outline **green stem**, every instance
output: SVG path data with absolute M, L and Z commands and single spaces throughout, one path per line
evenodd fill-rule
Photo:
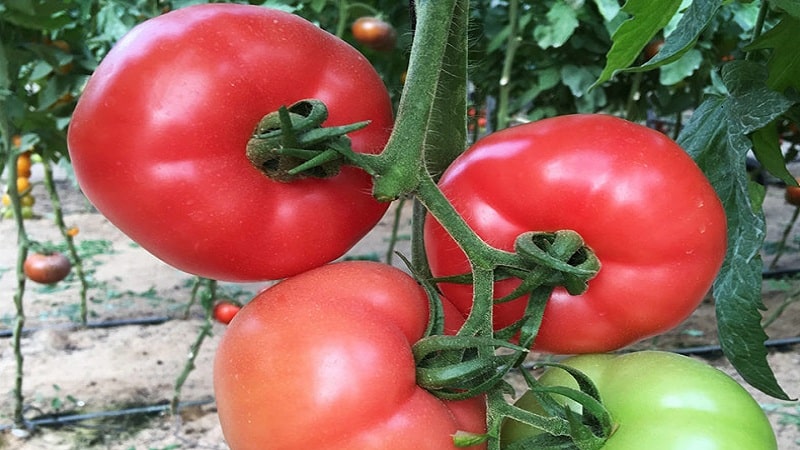
M 429 127 L 425 133 L 424 160 L 428 170 L 436 181 L 452 161 L 465 150 L 467 143 L 467 69 L 468 65 L 467 50 L 467 33 L 469 14 L 469 2 L 465 0 L 457 0 L 450 24 L 447 43 L 442 63 L 441 72 L 437 85 Z
M 24 362 L 21 345 L 25 321 L 24 298 L 26 279 L 23 266 L 28 254 L 30 241 L 26 231 L 21 207 L 20 196 L 15 182 L 18 176 L 16 160 L 18 156 L 12 149 L 8 131 L 8 123 L 5 113 L 5 105 L 3 105 L 3 112 L 0 112 L 0 133 L 3 137 L 2 142 L 6 156 L 6 166 L 8 170 L 8 194 L 10 198 L 17 229 L 17 240 L 18 246 L 16 266 L 16 274 L 17 284 L 13 299 L 15 310 L 15 318 L 12 333 L 12 344 L 15 361 L 15 370 L 13 394 L 14 398 L 14 404 L 13 419 L 16 426 L 23 426 L 24 422 L 23 370 Z
M 88 321 L 88 313 L 87 300 L 88 284 L 85 274 L 82 261 L 75 245 L 73 237 L 69 233 L 63 217 L 63 212 L 60 199 L 55 186 L 52 168 L 48 159 L 43 158 L 42 164 L 44 169 L 44 183 L 50 199 L 53 209 L 54 221 L 60 232 L 67 246 L 73 264 L 73 268 L 80 282 L 80 322 L 82 326 L 86 326 Z
M 393 261 L 395 247 L 398 240 L 398 234 L 403 211 L 407 198 L 404 197 L 398 200 L 395 205 L 395 209 L 389 241 L 385 257 L 385 263 L 391 265 Z
M 342 38 L 346 29 L 347 25 L 347 21 L 349 16 L 349 4 L 348 0 L 339 0 L 338 7 L 338 17 L 336 31 L 336 37 Z
M 442 73 L 444 57 L 448 44 L 450 26 L 457 0 L 423 0 L 416 3 L 416 28 L 404 90 L 399 103 L 396 123 L 387 145 L 380 156 L 373 191 L 374 196 L 381 201 L 392 201 L 404 194 L 413 192 L 419 183 L 420 167 L 423 163 L 423 153 L 429 133 L 422 130 L 435 131 L 431 125 L 437 91 L 437 85 Z
M 425 208 L 445 229 L 451 235 L 461 248 L 474 266 L 480 269 L 493 269 L 499 265 L 515 266 L 519 263 L 518 258 L 512 253 L 492 248 L 474 232 L 458 213 L 433 180 L 428 174 L 424 173 L 420 175 L 420 182 L 416 194 L 417 198 Z
M 207 291 L 201 293 L 201 303 L 204 309 L 204 320 L 196 337 L 194 342 L 191 346 L 187 360 L 182 371 L 176 379 L 170 411 L 173 415 L 177 413 L 181 395 L 182 388 L 191 372 L 196 368 L 195 362 L 205 338 L 212 336 L 213 324 L 213 313 L 217 284 L 216 280 L 197 278 L 195 287 L 199 288 L 202 284 L 206 284 Z M 194 296 L 199 290 L 192 288 L 193 296 L 192 301 L 194 301 Z
M 643 77 L 643 72 L 635 72 L 632 77 L 631 81 L 631 85 L 626 103 L 626 118 L 629 120 L 634 120 L 634 114 L 635 106 Z
M 800 207 L 796 207 L 794 210 L 789 222 L 788 222 L 783 231 L 782 236 L 778 244 L 775 257 L 770 263 L 769 268 L 771 270 L 775 268 L 780 258 L 783 254 L 785 250 L 787 241 L 791 231 L 794 226 L 800 215 Z
M 762 33 L 766 17 L 770 7 L 770 2 L 765 0 L 761 2 L 758 14 L 753 29 L 753 34 L 751 38 L 751 43 L 756 41 Z M 745 55 L 745 60 L 750 60 L 754 57 L 752 52 L 747 52 Z
M 519 0 L 510 0 L 508 16 L 510 23 L 510 32 L 507 41 L 507 46 L 499 84 L 499 91 L 497 113 L 497 130 L 501 130 L 509 126 L 509 100 L 511 84 L 510 81 L 514 57 L 517 49 L 521 41 L 519 34 Z

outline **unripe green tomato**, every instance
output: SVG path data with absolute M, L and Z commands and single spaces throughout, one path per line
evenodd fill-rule
M 736 449 L 759 450 L 777 450 L 777 442 L 768 419 L 759 405 L 742 386 L 726 374 L 717 369 L 691 358 L 667 352 L 645 351 L 618 355 L 602 354 L 582 355 L 567 359 L 563 363 L 578 369 L 590 377 L 596 385 L 616 427 L 602 450 L 721 450 Z M 503 443 L 508 444 L 542 432 L 536 429 L 509 419 L 503 426 L 501 436 Z M 575 380 L 562 369 L 550 368 L 539 379 L 544 386 L 566 386 L 577 388 Z M 521 408 L 543 414 L 543 410 L 531 393 L 522 396 L 515 404 Z M 577 410 L 580 405 L 557 395 L 559 401 Z
M 34 217 L 33 207 L 31 206 L 23 206 L 25 205 L 21 206 L 21 214 L 23 219 L 30 219 Z

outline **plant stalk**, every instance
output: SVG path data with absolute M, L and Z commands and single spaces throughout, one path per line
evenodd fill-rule
M 80 302 L 79 309 L 81 325 L 85 327 L 88 321 L 88 304 L 87 300 L 88 284 L 84 271 L 82 259 L 79 254 L 75 245 L 73 236 L 69 233 L 63 217 L 63 211 L 60 198 L 57 192 L 54 181 L 52 168 L 48 159 L 43 158 L 42 164 L 44 171 L 44 183 L 50 199 L 53 210 L 53 215 L 54 221 L 60 232 L 65 242 L 73 264 L 73 268 L 79 280 L 80 286 Z
M 509 113 L 510 93 L 511 85 L 510 81 L 513 62 L 517 48 L 521 42 L 521 38 L 519 35 L 519 0 L 510 0 L 508 14 L 510 25 L 510 32 L 508 37 L 506 51 L 499 84 L 499 94 L 497 112 L 497 123 L 496 130 L 501 130 L 508 127 L 509 121 Z

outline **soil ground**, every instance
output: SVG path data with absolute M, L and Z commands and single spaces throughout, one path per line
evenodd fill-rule
M 225 326 L 215 323 L 212 336 L 204 342 L 180 396 L 185 405 L 178 416 L 167 414 L 165 405 L 173 398 L 175 381 L 186 363 L 190 347 L 203 325 L 203 311 L 195 304 L 185 316 L 194 277 L 169 267 L 133 243 L 93 209 L 69 181 L 61 180 L 58 184 L 68 225 L 80 228 L 76 241 L 84 259 L 90 283 L 88 297 L 90 323 L 152 319 L 152 323 L 88 328 L 77 327 L 80 298 L 78 280 L 74 275 L 52 288 L 28 283 L 25 296 L 26 332 L 23 339 L 25 416 L 30 420 L 75 414 L 105 414 L 111 417 L 85 419 L 57 426 L 43 425 L 27 430 L 12 429 L 14 358 L 8 334 L 15 314 L 12 298 L 15 289 L 16 231 L 13 220 L 0 220 L 0 334 L 0 382 L 0 449 L 24 450 L 118 449 L 122 450 L 227 449 L 214 409 L 211 371 L 214 351 Z M 800 278 L 765 281 L 763 293 L 767 317 L 784 303 L 790 304 L 767 329 L 772 340 L 800 336 L 800 302 L 791 302 L 800 295 Z M 665 335 L 639 343 L 634 348 L 674 349 L 716 344 L 716 331 L 712 300 L 707 301 L 680 327 Z M 748 388 L 768 413 L 778 437 L 781 450 L 800 448 L 800 405 L 772 398 Z M 772 348 L 768 358 L 780 384 L 793 397 L 800 396 L 800 344 Z M 27 231 L 40 242 L 61 242 L 43 186 L 34 184 L 37 218 L 26 221 Z M 765 207 L 769 226 L 767 242 L 777 242 L 793 211 L 783 200 L 780 187 L 769 188 Z M 384 258 L 395 210 L 391 209 L 379 226 L 350 252 L 351 256 Z M 267 284 L 240 285 L 221 283 L 222 292 L 243 302 Z M 800 268 L 798 244 L 790 237 L 791 248 L 777 267 L 784 269 Z M 739 379 L 725 359 L 715 352 L 696 355 Z M 401 211 L 399 251 L 408 254 L 408 210 Z M 131 409 L 147 407 L 149 413 L 121 414 Z

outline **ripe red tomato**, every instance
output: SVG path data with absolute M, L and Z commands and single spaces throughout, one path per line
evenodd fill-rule
M 457 402 L 440 400 L 416 384 L 415 365 L 411 347 L 425 332 L 429 313 L 427 296 L 415 281 L 399 269 L 373 262 L 350 261 L 323 266 L 285 280 L 259 294 L 241 310 L 222 338 L 217 351 L 214 368 L 214 387 L 219 415 L 226 441 L 233 450 L 306 449 L 326 450 L 377 449 L 409 450 L 430 449 L 454 449 L 452 436 L 457 430 L 485 433 L 485 402 L 482 397 Z M 448 320 L 459 320 L 448 314 Z
M 650 60 L 660 51 L 664 44 L 664 39 L 659 38 L 651 41 L 646 45 L 643 52 L 645 60 Z
M 523 232 L 568 229 L 578 232 L 600 260 L 602 267 L 583 295 L 573 296 L 557 287 L 546 308 L 535 346 L 536 350 L 567 354 L 610 351 L 673 328 L 691 314 L 706 295 L 723 261 L 726 249 L 726 216 L 715 191 L 689 156 L 675 143 L 657 131 L 610 116 L 600 115 L 573 115 L 543 120 L 497 132 L 477 142 L 453 163 L 439 180 L 441 189 L 467 223 L 491 246 L 512 251 L 515 238 Z M 427 220 L 424 237 L 434 277 L 468 273 L 470 268 L 462 251 L 435 220 Z M 495 306 L 495 328 L 503 328 L 522 318 L 528 296 Z M 441 283 L 441 290 L 464 313 L 472 306 L 472 285 Z M 496 298 L 509 294 L 520 282 L 514 278 L 496 282 Z
M 327 178 L 305 178 L 289 183 L 275 182 L 251 164 L 245 154 L 246 145 L 262 116 L 303 99 L 316 98 L 326 103 L 330 115 L 325 125 L 334 126 L 369 120 L 370 125 L 349 135 L 355 152 L 380 153 L 388 138 L 393 120 L 390 98 L 377 72 L 357 50 L 302 18 L 265 7 L 231 4 L 203 4 L 175 10 L 138 25 L 111 50 L 94 73 L 76 107 L 68 133 L 69 149 L 77 179 L 89 199 L 111 222 L 154 255 L 181 270 L 212 279 L 238 281 L 278 279 L 316 267 L 341 256 L 376 224 L 388 206 L 371 197 L 371 176 L 354 167 L 343 167 L 338 175 Z
M 241 308 L 241 306 L 235 303 L 225 300 L 217 302 L 213 309 L 213 315 L 215 319 L 219 322 L 223 324 L 229 324 L 230 322 L 239 311 Z
M 785 190 L 785 198 L 786 202 L 792 205 L 796 206 L 800 206 L 800 187 L 791 186 L 787 186 Z
M 64 279 L 69 273 L 71 269 L 71 262 L 66 256 L 58 252 L 50 253 L 32 253 L 28 255 L 23 264 L 23 270 L 28 279 L 41 284 L 54 284 Z
M 394 49 L 397 41 L 397 34 L 395 28 L 390 24 L 377 17 L 359 17 L 353 24 L 351 28 L 354 38 L 361 44 L 376 51 L 390 51 Z
M 582 355 L 564 360 L 564 364 L 578 369 L 591 378 L 617 426 L 605 444 L 602 450 L 640 450 L 737 449 L 760 450 L 777 450 L 777 442 L 769 421 L 760 406 L 741 385 L 724 373 L 699 361 L 683 356 L 665 352 L 646 351 L 615 355 L 606 354 Z M 504 443 L 520 445 L 524 439 L 536 436 L 541 431 L 510 419 L 504 425 L 501 435 Z M 550 368 L 540 377 L 539 382 L 545 387 L 560 386 L 579 388 L 573 378 L 560 368 Z M 545 412 L 532 393 L 526 393 L 516 402 L 516 406 L 540 414 Z M 580 406 L 576 403 L 554 395 L 557 400 L 577 410 Z

